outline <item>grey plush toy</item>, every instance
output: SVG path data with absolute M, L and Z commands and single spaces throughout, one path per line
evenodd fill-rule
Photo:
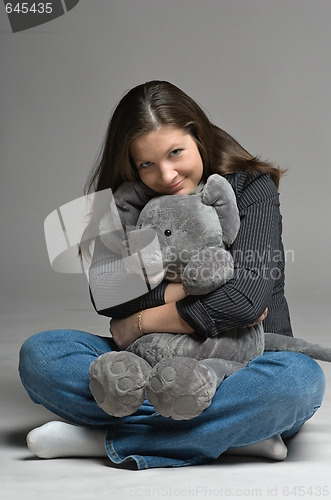
M 323 361 L 331 361 L 331 348 L 276 334 L 265 334 L 261 324 L 254 327 L 247 327 L 233 330 L 219 336 L 201 341 L 189 335 L 162 333 L 148 334 L 137 340 L 124 351 L 106 353 L 97 358 L 90 366 L 90 389 L 98 405 L 109 414 L 118 417 L 134 413 L 147 397 L 159 414 L 178 420 L 194 418 L 209 406 L 217 388 L 225 377 L 246 366 L 253 357 L 261 355 L 264 351 L 297 351 Z M 224 177 L 214 173 L 194 194 L 158 196 L 151 199 L 142 210 L 137 221 L 137 229 L 131 233 L 131 248 L 139 249 L 157 233 L 162 251 L 149 256 L 145 265 L 152 268 L 155 260 L 166 268 L 165 278 L 172 281 L 181 281 L 188 294 L 204 295 L 225 284 L 233 276 L 233 261 L 228 249 L 236 237 L 239 227 L 239 218 L 233 190 Z M 133 224 L 132 213 L 127 206 L 131 204 L 122 201 L 129 194 L 124 188 L 117 195 L 117 204 L 123 220 Z M 105 235 L 102 242 L 114 251 L 120 252 L 118 243 L 112 244 L 111 238 Z

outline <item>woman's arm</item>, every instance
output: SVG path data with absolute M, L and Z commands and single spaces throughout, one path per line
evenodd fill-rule
M 239 233 L 231 249 L 235 265 L 234 276 L 228 283 L 206 296 L 195 296 L 190 295 L 176 303 L 177 310 L 183 319 L 194 329 L 196 334 L 204 338 L 214 336 L 234 328 L 239 328 L 254 323 L 269 306 L 268 318 L 272 313 L 272 299 L 274 293 L 279 292 L 279 301 L 285 301 L 283 292 L 284 286 L 284 253 L 281 238 L 281 217 L 279 207 L 279 196 L 273 183 L 268 174 L 260 174 L 250 175 L 242 172 L 233 176 L 231 180 L 236 194 L 241 221 Z
M 111 320 L 110 325 L 110 332 L 114 341 L 120 349 L 124 349 L 143 335 L 151 333 L 161 333 L 165 332 L 169 333 L 194 334 L 193 328 L 187 323 L 183 319 L 179 314 L 176 308 L 176 303 L 173 301 L 161 306 L 144 310 L 139 313 L 134 314 L 126 318 L 117 320 Z M 166 291 L 166 296 L 168 290 L 168 300 L 180 299 L 187 295 L 181 284 L 169 284 Z M 254 326 L 261 322 L 267 317 L 267 307 L 260 317 L 248 326 Z
M 153 308 L 147 309 L 123 319 L 116 320 L 111 320 L 110 325 L 110 332 L 114 341 L 120 349 L 124 349 L 133 342 L 145 334 L 154 333 L 160 333 L 164 332 L 171 333 L 192 334 L 195 331 L 182 319 L 177 310 L 174 302 L 166 304 Z
M 118 319 L 124 318 L 137 312 L 143 309 L 159 306 L 165 303 L 165 291 L 167 287 L 167 283 L 163 281 L 149 292 L 145 282 L 138 275 L 134 275 L 127 272 L 124 266 L 123 261 L 120 257 L 112 252 L 97 237 L 95 244 L 92 261 L 89 270 L 89 285 L 91 300 L 96 312 L 101 315 Z
M 114 290 L 115 300 L 119 300 L 120 294 L 118 286 L 123 281 L 123 276 L 118 276 L 116 266 L 116 262 L 112 262 L 110 253 L 99 241 L 98 246 L 103 248 L 103 251 L 97 249 L 94 256 L 94 262 L 90 269 L 89 275 L 90 285 L 90 294 L 92 303 L 98 314 L 117 319 L 122 319 L 132 315 L 142 310 L 156 307 L 183 299 L 187 295 L 181 283 L 170 283 L 163 281 L 154 289 L 143 295 L 112 307 L 105 307 L 110 300 L 111 291 Z M 130 288 L 130 282 L 124 285 L 123 295 L 126 288 Z M 95 257 L 97 251 L 99 258 Z
M 110 332 L 114 340 L 120 349 L 124 349 L 144 334 L 160 332 L 192 334 L 194 330 L 185 322 L 179 314 L 174 303 L 183 298 L 187 295 L 181 283 L 169 283 L 166 288 L 164 296 L 165 304 L 160 306 L 142 310 L 123 319 L 112 319 L 110 323 Z

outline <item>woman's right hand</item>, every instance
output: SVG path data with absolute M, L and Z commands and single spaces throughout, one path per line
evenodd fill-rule
M 136 313 L 125 318 L 119 319 L 111 319 L 109 329 L 111 336 L 119 349 L 123 350 L 125 349 L 136 340 L 142 336 L 142 332 L 139 330 L 138 321 L 138 314 Z
M 263 321 L 266 317 L 268 313 L 268 308 L 266 308 L 262 315 L 253 323 L 249 325 L 247 325 L 247 327 L 251 327 L 256 326 Z

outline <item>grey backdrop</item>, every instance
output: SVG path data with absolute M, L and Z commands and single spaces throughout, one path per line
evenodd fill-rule
M 290 169 L 281 186 L 281 200 L 284 219 L 284 240 L 286 249 L 294 252 L 287 265 L 287 294 L 290 301 L 330 303 L 330 265 L 329 203 L 331 142 L 330 137 L 331 107 L 330 101 L 331 73 L 330 61 L 331 35 L 330 27 L 331 3 L 327 0 L 81 0 L 73 10 L 48 24 L 20 33 L 11 33 L 2 2 L 0 7 L 1 95 L 0 103 L 1 131 L 1 171 L 0 194 L 1 240 L 1 284 L 2 304 L 8 303 L 14 312 L 17 305 L 23 308 L 29 304 L 78 301 L 89 307 L 85 277 L 58 274 L 50 269 L 44 240 L 43 223 L 46 216 L 57 207 L 81 195 L 84 183 L 103 137 L 111 111 L 124 92 L 136 84 L 152 79 L 166 79 L 179 86 L 198 101 L 216 123 L 233 135 L 250 151 Z

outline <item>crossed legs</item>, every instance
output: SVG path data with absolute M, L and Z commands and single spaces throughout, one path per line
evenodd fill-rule
M 291 352 L 266 353 L 252 361 L 249 366 L 228 377 L 217 390 L 212 403 L 200 416 L 188 421 L 176 421 L 158 415 L 151 404 L 145 401 L 134 415 L 119 418 L 109 416 L 96 403 L 89 390 L 89 367 L 98 356 L 110 351 L 112 347 L 109 339 L 83 332 L 68 330 L 57 330 L 34 335 L 23 344 L 20 355 L 20 373 L 22 382 L 33 401 L 44 406 L 71 424 L 60 422 L 32 431 L 27 439 L 33 453 L 46 458 L 53 456 L 107 456 L 116 464 L 133 459 L 139 468 L 186 465 L 210 462 L 229 449 L 254 446 L 245 450 L 250 452 L 268 456 L 268 450 L 261 448 L 261 441 L 266 440 L 270 458 L 282 459 L 286 453 L 277 436 L 288 437 L 296 433 L 321 405 L 325 384 L 323 372 L 315 361 L 304 355 Z M 45 443 L 42 450 L 38 452 L 41 442 Z

